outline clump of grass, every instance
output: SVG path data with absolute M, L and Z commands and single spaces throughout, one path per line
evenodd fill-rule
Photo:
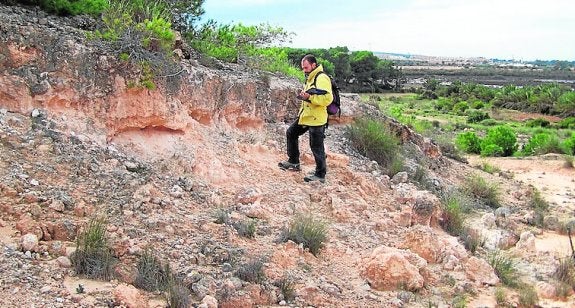
M 390 129 L 382 122 L 372 119 L 360 119 L 349 126 L 346 133 L 348 138 L 351 142 L 351 146 L 362 155 L 375 161 L 392 175 L 391 173 L 398 168 L 400 151 L 400 142 L 397 137 L 390 133 Z
M 496 166 L 494 166 L 486 162 L 484 162 L 480 165 L 480 169 L 488 173 L 493 174 L 501 172 L 501 169 Z
M 459 236 L 461 240 L 462 240 L 465 248 L 472 253 L 475 253 L 479 247 L 483 246 L 483 245 L 485 241 L 480 235 L 474 232 L 471 232 L 468 228 L 464 228 L 463 232 Z
M 113 268 L 117 261 L 109 244 L 106 235 L 106 221 L 102 218 L 95 218 L 90 221 L 86 229 L 78 235 L 76 242 L 76 250 L 71 257 L 71 262 L 77 275 L 83 275 L 89 278 L 107 280 L 113 278 Z
M 553 275 L 553 277 L 560 282 L 565 284 L 571 287 L 571 288 L 575 288 L 575 262 L 572 257 L 568 257 L 561 259 Z
M 467 177 L 464 183 L 464 189 L 470 196 L 474 197 L 486 205 L 492 208 L 497 208 L 500 206 L 499 193 L 499 186 L 495 183 L 489 184 L 485 179 L 475 174 Z
M 256 230 L 256 221 L 253 219 L 247 219 L 249 220 L 245 220 L 234 223 L 233 226 L 241 237 L 254 238 Z
M 519 289 L 519 307 L 536 307 L 536 306 L 538 302 L 539 301 L 538 296 L 533 286 L 524 284 Z
M 239 269 L 235 273 L 236 277 L 240 278 L 240 279 L 248 282 L 259 283 L 263 282 L 265 278 L 265 274 L 263 270 L 263 261 L 260 259 L 255 259 L 241 265 Z
M 504 255 L 499 251 L 495 251 L 489 255 L 488 260 L 489 263 L 493 268 L 496 274 L 500 279 L 503 284 L 510 287 L 514 287 L 518 286 L 518 274 L 515 262 L 511 259 Z
M 310 251 L 313 255 L 317 256 L 324 243 L 327 239 L 327 224 L 321 220 L 314 218 L 312 215 L 298 214 L 283 233 L 283 241 L 293 240 L 296 243 L 301 244 Z
M 507 306 L 507 295 L 505 289 L 501 287 L 497 287 L 495 291 L 495 295 L 496 303 L 500 306 L 504 307 Z
M 528 202 L 529 207 L 534 210 L 534 224 L 541 227 L 544 225 L 544 219 L 549 209 L 549 204 L 541 195 L 540 191 L 534 188 L 531 194 L 531 197 Z
M 169 308 L 184 308 L 191 307 L 190 296 L 190 292 L 188 288 L 180 282 L 176 280 L 171 280 L 168 286 L 166 296 L 167 303 Z
M 139 258 L 137 266 L 137 275 L 134 284 L 137 287 L 149 291 L 166 290 L 168 286 L 171 273 L 168 272 L 167 264 L 165 268 L 151 250 L 146 250 Z
M 443 198 L 442 203 L 443 208 L 442 217 L 440 224 L 445 231 L 452 235 L 456 236 L 461 234 L 463 230 L 464 216 L 460 198 L 458 198 L 458 195 L 454 193 L 450 193 Z
M 283 298 L 286 302 L 290 302 L 294 300 L 295 298 L 295 285 L 294 281 L 291 277 L 287 276 L 285 276 L 275 282 L 274 285 L 279 288 L 283 297 Z

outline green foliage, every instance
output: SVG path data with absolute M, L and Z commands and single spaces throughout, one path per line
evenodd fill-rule
M 54 13 L 60 15 L 76 15 L 87 14 L 95 16 L 99 14 L 110 6 L 108 0 L 40 0 L 39 3 L 42 8 L 46 11 L 50 13 Z
M 571 136 L 563 141 L 560 146 L 565 154 L 570 155 L 575 155 L 575 134 L 574 132 Z
M 460 101 L 454 105 L 452 110 L 454 114 L 461 115 L 462 115 L 466 112 L 465 111 L 469 109 L 469 106 L 467 102 L 465 101 Z
M 499 195 L 499 189 L 496 183 L 489 184 L 485 179 L 475 174 L 473 174 L 465 179 L 464 185 L 464 189 L 470 196 L 474 197 L 488 206 L 492 208 L 497 208 L 500 206 Z
M 79 234 L 76 241 L 76 250 L 71 257 L 71 262 L 77 275 L 83 275 L 89 278 L 100 279 L 109 279 L 113 277 L 113 266 L 117 263 L 117 259 L 113 255 L 112 249 L 108 243 L 106 235 L 106 221 L 102 218 L 95 218 L 90 221 L 86 229 Z
M 151 250 L 146 250 L 140 257 L 137 264 L 137 275 L 134 282 L 134 285 L 139 288 L 149 291 L 162 291 L 168 288 L 171 273 L 169 272 L 167 267 L 163 267 L 161 263 Z
M 455 143 L 458 148 L 459 149 L 464 152 L 467 153 L 479 154 L 481 150 L 480 143 L 481 145 L 481 139 L 477 136 L 475 132 L 469 131 L 458 134 L 456 137 Z
M 241 265 L 240 265 L 239 269 L 235 272 L 235 276 L 243 280 L 248 282 L 259 283 L 263 282 L 266 277 L 263 268 L 264 264 L 262 260 L 258 259 L 254 259 L 247 262 Z
M 442 198 L 442 204 L 443 210 L 440 224 L 443 229 L 450 234 L 456 236 L 460 235 L 463 232 L 464 226 L 463 224 L 465 219 L 463 212 L 462 206 L 461 199 L 458 194 L 451 193 Z
M 484 162 L 480 165 L 480 169 L 488 173 L 493 174 L 501 172 L 501 169 L 486 162 Z
M 327 224 L 321 220 L 317 219 L 310 215 L 302 214 L 298 214 L 290 224 L 288 228 L 283 231 L 282 237 L 284 241 L 290 240 L 296 243 L 301 244 L 306 248 L 308 248 L 313 255 L 317 256 L 324 243 L 327 239 Z
M 575 129 L 575 117 L 571 116 L 563 119 L 556 124 L 558 128 L 570 128 Z
M 503 284 L 510 287 L 515 287 L 519 285 L 519 277 L 515 261 L 505 256 L 502 252 L 498 251 L 493 251 L 488 257 L 488 262 L 493 268 L 496 274 L 500 279 Z
M 505 289 L 501 287 L 497 287 L 495 291 L 495 295 L 496 303 L 500 306 L 504 307 L 508 304 L 507 301 L 507 295 Z
M 532 136 L 524 146 L 520 153 L 523 155 L 538 155 L 550 153 L 562 153 L 559 140 L 555 134 L 545 133 L 539 133 Z
M 517 149 L 517 139 L 513 130 L 509 126 L 505 125 L 501 125 L 488 129 L 486 137 L 481 141 L 481 156 L 511 156 Z
M 479 110 L 475 110 L 471 109 L 473 110 L 467 110 L 465 114 L 467 115 L 467 123 L 478 123 L 484 120 L 489 119 L 489 116 L 487 112 L 484 112 Z
M 363 118 L 358 120 L 347 128 L 346 134 L 351 142 L 352 147 L 361 154 L 379 163 L 384 168 L 389 171 L 391 170 L 394 162 L 399 155 L 400 150 L 399 139 L 390 133 L 388 127 L 382 122 L 376 120 Z
M 525 126 L 530 127 L 548 127 L 550 124 L 551 123 L 547 120 L 542 118 L 539 118 L 535 119 L 530 119 L 525 122 Z

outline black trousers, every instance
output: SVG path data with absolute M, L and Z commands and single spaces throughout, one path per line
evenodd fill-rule
M 326 171 L 326 157 L 324 145 L 325 133 L 325 125 L 317 126 L 303 126 L 298 124 L 298 120 L 294 121 L 286 131 L 287 141 L 287 152 L 290 163 L 299 163 L 300 154 L 299 147 L 299 137 L 309 130 L 309 137 L 310 147 L 315 159 L 316 167 L 314 175 L 325 179 Z

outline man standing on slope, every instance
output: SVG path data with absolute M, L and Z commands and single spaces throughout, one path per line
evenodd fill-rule
M 301 67 L 306 77 L 304 88 L 297 97 L 301 100 L 298 119 L 292 123 L 286 132 L 288 161 L 281 161 L 278 165 L 281 169 L 297 171 L 301 170 L 300 164 L 299 137 L 309 130 L 309 137 L 310 147 L 314 156 L 316 167 L 314 173 L 304 177 L 305 182 L 316 181 L 325 182 L 326 170 L 326 157 L 324 145 L 325 131 L 328 115 L 326 108 L 333 100 L 331 81 L 327 74 L 323 73 L 323 66 L 318 64 L 315 56 L 308 54 L 301 59 Z

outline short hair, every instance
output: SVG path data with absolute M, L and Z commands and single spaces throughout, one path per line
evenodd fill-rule
M 315 56 L 311 54 L 309 54 L 305 55 L 302 59 L 302 61 L 306 61 L 310 63 L 311 64 L 317 64 L 317 60 Z

